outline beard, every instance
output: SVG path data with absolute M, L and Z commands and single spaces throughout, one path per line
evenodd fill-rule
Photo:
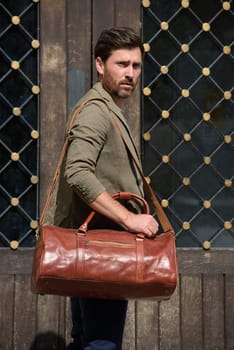
M 126 78 L 118 82 L 114 79 L 113 79 L 111 75 L 107 72 L 103 78 L 102 83 L 104 88 L 113 96 L 121 99 L 125 99 L 129 97 L 135 89 L 137 82 L 133 83 L 133 79 L 129 78 Z

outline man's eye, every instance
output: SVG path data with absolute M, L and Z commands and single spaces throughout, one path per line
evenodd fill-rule
M 141 64 L 137 64 L 139 63 L 133 65 L 134 70 L 135 69 L 140 69 L 141 68 Z
M 121 67 L 126 67 L 128 65 L 124 62 L 120 62 L 117 64 Z

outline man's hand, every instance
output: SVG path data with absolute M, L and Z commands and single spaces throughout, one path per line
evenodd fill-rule
M 155 236 L 157 232 L 159 227 L 158 223 L 154 218 L 153 216 L 145 214 L 134 214 L 130 212 L 129 213 L 129 214 L 124 225 L 128 230 L 129 231 L 135 233 L 142 233 L 146 235 L 147 237 L 151 238 Z
M 152 215 L 144 214 L 134 214 L 128 210 L 117 201 L 112 198 L 107 192 L 104 192 L 96 198 L 96 200 L 90 203 L 90 207 L 97 212 L 105 216 L 126 228 L 129 231 L 135 233 L 144 233 L 147 237 L 151 238 L 155 236 L 158 230 L 159 225 Z

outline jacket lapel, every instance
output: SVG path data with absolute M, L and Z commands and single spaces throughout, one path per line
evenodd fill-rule
M 109 108 L 113 113 L 114 116 L 117 120 L 125 137 L 128 144 L 132 152 L 135 156 L 138 161 L 139 165 L 140 166 L 141 166 L 139 158 L 139 155 L 135 146 L 134 140 L 128 125 L 124 116 L 122 113 L 121 109 L 114 103 L 111 97 L 107 91 L 102 87 L 101 83 L 97 83 L 94 85 L 94 89 L 96 89 L 100 95 L 107 104 Z

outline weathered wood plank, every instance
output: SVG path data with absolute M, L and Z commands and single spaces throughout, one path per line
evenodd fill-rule
M 203 349 L 202 326 L 202 289 L 201 276 L 196 276 L 182 276 L 181 279 L 181 337 L 182 349 L 199 350 Z
M 203 309 L 204 331 L 204 350 L 221 350 L 225 349 L 225 343 L 224 320 L 224 279 L 223 275 L 212 276 L 206 275 L 203 279 Z
M 27 274 L 25 275 L 31 274 L 32 264 L 32 258 L 34 250 L 33 248 L 18 248 L 20 249 L 14 251 L 8 248 L 1 248 L 0 261 L 0 276 L 1 274 L 5 275 L 7 270 L 8 277 L 9 275 L 22 274 Z
M 136 329 L 136 345 L 137 343 L 136 350 L 143 350 L 148 349 L 157 350 L 159 349 L 158 344 L 159 334 L 158 313 L 159 303 L 156 301 L 138 301 L 137 303 L 136 316 L 136 320 L 137 324 Z
M 177 248 L 177 255 L 178 259 L 179 271 L 182 274 L 209 274 L 214 275 L 222 273 L 234 275 L 233 265 L 234 266 L 234 248 L 226 249 L 212 249 L 208 251 L 204 251 L 203 249 Z
M 67 3 L 67 51 L 68 59 L 67 57 L 68 79 L 68 101 L 69 109 L 70 111 L 75 104 L 84 94 L 90 87 L 91 81 L 92 58 L 91 27 L 92 29 L 91 16 L 92 11 L 91 8 L 91 1 L 89 0 L 84 1 L 68 0 Z
M 140 28 L 140 24 L 141 2 L 138 0 L 133 0 L 129 1 L 116 1 L 116 8 L 115 6 L 116 15 L 115 13 L 116 19 L 116 24 L 117 26 L 121 26 L 130 27 L 139 32 Z
M 40 29 L 41 43 L 40 50 L 41 54 L 40 65 L 41 87 L 41 106 L 40 115 L 42 128 L 41 129 L 41 150 L 40 183 L 40 194 L 41 204 L 44 205 L 45 200 L 49 185 L 52 179 L 58 157 L 64 138 L 64 127 L 67 116 L 67 104 L 66 100 L 67 92 L 67 77 L 66 54 L 66 0 L 56 0 L 51 7 L 51 0 L 43 0 L 40 5 L 40 15 L 41 25 Z
M 160 346 L 160 350 L 168 350 L 181 349 L 180 323 L 180 281 L 178 281 L 178 285 L 173 295 L 170 300 L 160 302 L 159 307 L 159 324 L 160 334 L 159 338 Z
M 65 350 L 65 344 L 64 339 L 52 331 L 44 331 L 46 332 L 36 334 L 33 342 L 29 350 Z M 20 347 L 19 349 L 16 350 L 20 350 Z
M 234 249 L 214 249 L 209 252 L 207 252 L 201 249 L 194 249 L 178 248 L 177 253 L 180 274 L 207 274 L 212 275 L 221 274 L 234 275 Z M 34 249 L 32 248 L 19 248 L 18 250 L 14 251 L 8 248 L 1 248 L 1 255 L 0 274 L 5 274 L 7 269 L 8 274 L 31 274 L 32 260 Z
M 38 295 L 37 310 L 37 332 L 43 332 L 49 330 L 53 331 L 57 334 L 58 333 L 59 317 L 59 297 L 57 296 L 40 295 L 39 297 Z M 48 310 L 48 305 L 50 306 Z
M 13 324 L 14 326 L 13 341 L 13 345 L 12 350 L 28 350 L 31 346 L 33 341 L 33 337 L 35 333 L 36 325 L 36 296 L 31 294 L 30 287 L 30 280 L 29 276 L 23 275 L 17 275 L 15 278 L 15 289 L 14 312 Z
M 93 3 L 93 16 L 92 20 L 93 30 L 92 34 L 93 38 L 93 45 L 95 45 L 98 38 L 102 30 L 115 26 L 115 0 L 94 0 Z
M 234 329 L 233 325 L 234 317 L 234 275 L 232 276 L 227 276 L 226 274 L 225 279 L 225 324 L 226 346 L 226 350 L 230 350 L 234 349 Z
M 48 344 L 55 346 L 53 347 L 57 349 L 62 349 L 65 343 L 64 334 L 64 313 L 61 314 L 62 305 L 64 305 L 64 298 L 56 296 L 48 296 L 38 296 L 37 309 L 37 326 L 36 333 L 41 337 L 37 340 L 41 343 L 36 346 L 44 346 L 45 349 Z
M 14 308 L 15 304 L 14 303 L 14 276 L 10 276 L 6 274 L 4 275 L 0 275 L 0 332 L 0 349 L 9 350 L 13 350 L 13 326 Z
M 92 83 L 95 83 L 97 80 L 97 74 L 95 65 L 94 60 L 94 48 L 96 44 L 98 38 L 102 30 L 115 26 L 115 0 L 94 0 L 93 2 L 93 6 L 92 11 L 93 9 L 92 26 L 92 39 L 93 37 L 92 46 Z
M 58 348 L 62 350 L 63 350 L 63 347 L 66 342 L 66 325 L 67 327 L 66 320 L 66 309 L 67 299 L 69 298 L 64 297 L 60 297 L 59 300 L 59 315 L 58 334 Z
M 127 319 L 126 317 L 125 329 L 123 339 L 123 349 L 121 350 L 136 350 L 136 336 L 135 338 L 136 330 L 136 318 L 135 320 L 136 314 L 136 302 L 134 301 L 129 301 L 128 306 Z
M 71 309 L 70 298 L 66 298 L 65 309 L 65 316 L 64 320 L 65 328 L 65 334 L 66 344 L 69 344 L 71 340 L 71 331 L 72 327 L 71 314 Z

